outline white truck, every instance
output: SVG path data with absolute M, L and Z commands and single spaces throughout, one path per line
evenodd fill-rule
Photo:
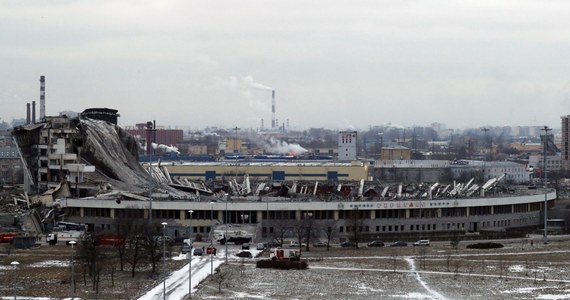
M 64 243 L 69 245 L 69 242 L 74 241 L 78 243 L 84 238 L 85 233 L 82 231 L 58 231 L 50 233 L 46 237 L 46 242 L 51 245 L 55 245 L 59 243 Z
M 251 243 L 253 238 L 253 234 L 245 230 L 238 228 L 233 228 L 229 227 L 227 231 L 227 237 L 225 229 L 218 229 L 214 230 L 213 237 L 216 241 L 223 245 L 227 242 L 229 243 L 233 243 L 237 245 L 247 243 Z

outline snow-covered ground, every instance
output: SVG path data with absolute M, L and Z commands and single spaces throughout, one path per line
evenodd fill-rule
M 192 256 L 191 263 L 191 280 L 189 280 L 189 265 L 187 264 L 182 268 L 169 274 L 164 283 L 158 285 L 139 298 L 139 300 L 155 300 L 164 299 L 162 295 L 165 295 L 165 299 L 172 300 L 182 299 L 188 295 L 191 283 L 193 293 L 197 286 L 207 277 L 221 265 L 225 263 L 226 255 L 225 246 L 217 245 L 217 255 Z M 242 250 L 240 246 L 228 245 L 228 262 L 240 261 L 243 259 L 234 255 L 240 252 L 245 251 L 251 252 L 253 257 L 257 256 L 261 250 L 256 250 L 253 246 L 248 250 Z M 188 260 L 187 255 L 181 255 L 171 258 L 177 260 Z
M 309 270 L 290 270 L 256 269 L 255 259 L 243 259 L 234 255 L 242 251 L 241 246 L 229 245 L 228 258 L 229 264 L 225 265 L 225 246 L 215 245 L 218 249 L 216 256 L 195 256 L 191 258 L 192 272 L 191 281 L 193 298 L 198 299 L 343 299 L 494 299 L 570 299 L 570 241 L 553 242 L 546 245 L 537 242 L 533 247 L 519 242 L 507 242 L 504 249 L 474 250 L 464 248 L 467 241 L 458 250 L 452 249 L 448 243 L 435 243 L 424 252 L 416 247 L 393 248 L 389 247 L 377 248 L 346 249 L 337 247 L 328 251 L 323 248 L 314 248 L 304 254 L 304 258 L 309 260 Z M 189 291 L 189 280 L 188 257 L 182 255 L 173 257 L 179 269 L 167 275 L 165 290 L 161 281 L 152 288 L 140 286 L 148 290 L 144 295 L 133 299 L 163 299 L 163 292 L 168 300 L 186 299 Z M 49 259 L 29 265 L 36 270 L 66 265 L 69 261 Z M 220 284 L 208 276 L 218 268 L 223 273 L 228 274 L 227 280 Z M 49 298 L 28 298 L 18 296 L 18 299 L 44 300 Z M 255 257 L 259 250 L 249 249 Z M 13 297 L 5 297 L 0 299 L 13 299 Z

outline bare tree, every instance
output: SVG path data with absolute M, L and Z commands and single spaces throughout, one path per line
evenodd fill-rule
M 299 250 L 301 253 L 302 247 L 302 241 L 305 236 L 306 228 L 303 226 L 305 225 L 302 219 L 294 223 L 293 230 L 295 237 L 298 243 Z
M 283 247 L 284 240 L 285 236 L 290 230 L 292 226 L 292 221 L 287 219 L 281 219 L 277 220 L 273 220 L 275 225 L 274 230 L 274 239 L 278 241 L 281 247 Z
M 92 237 L 91 236 L 87 236 L 82 239 L 79 248 L 79 254 L 77 259 L 80 261 L 84 261 L 87 266 L 88 274 L 89 276 L 93 276 L 94 271 L 94 267 L 101 259 L 101 253 L 100 248 L 96 246 Z
M 359 207 L 355 207 L 352 211 L 349 212 L 349 216 L 345 220 L 347 221 L 345 221 L 347 225 L 347 232 L 349 231 L 349 227 L 352 232 L 352 239 L 356 246 L 354 247 L 358 248 L 358 244 L 360 236 L 360 231 L 361 233 L 364 223 L 363 218 L 361 218 L 361 211 L 357 208 Z
M 137 220 L 130 218 L 118 218 L 116 222 L 116 229 L 117 227 L 116 233 L 117 237 L 121 237 L 125 240 L 114 245 L 117 251 L 117 255 L 119 259 L 119 267 L 120 271 L 124 271 L 124 264 L 125 256 L 127 249 L 126 237 L 130 236 L 134 230 L 135 225 L 137 224 Z
M 156 273 L 157 264 L 161 259 L 163 254 L 162 251 L 162 243 L 157 237 L 161 235 L 160 232 L 160 227 L 157 222 L 149 225 L 144 225 L 142 228 L 142 234 L 144 245 L 144 257 L 146 257 L 151 265 L 152 269 L 151 273 Z
M 323 230 L 326 236 L 327 242 L 327 252 L 330 248 L 330 245 L 333 237 L 337 234 L 338 231 L 337 226 L 338 221 L 333 219 L 328 219 L 330 220 L 325 221 L 325 226 L 324 230 Z
M 144 238 L 142 235 L 132 233 L 127 241 L 127 245 L 126 260 L 127 264 L 130 264 L 131 268 L 131 277 L 134 278 L 136 273 L 136 270 L 138 266 L 144 258 L 144 247 L 145 243 Z
M 100 275 L 102 271 L 102 266 L 101 262 L 96 262 L 93 268 L 92 284 L 93 286 L 92 287 L 96 294 L 98 294 L 100 282 Z
M 229 269 L 225 268 L 218 268 L 215 273 L 212 279 L 218 286 L 218 293 L 222 293 L 221 289 L 223 284 L 227 282 L 231 277 L 231 273 Z

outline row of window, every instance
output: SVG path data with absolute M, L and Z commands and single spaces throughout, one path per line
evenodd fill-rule
M 470 215 L 490 215 L 492 210 L 494 214 L 507 214 L 528 212 L 541 210 L 541 203 L 534 203 L 530 205 L 524 204 L 475 207 L 469 208 Z M 442 209 L 410 209 L 410 218 L 438 218 L 441 210 L 441 217 L 462 217 L 467 216 L 467 208 L 444 208 Z M 255 211 L 238 212 L 234 211 L 228 213 L 228 222 L 234 222 L 257 223 L 257 215 Z M 262 219 L 279 220 L 296 220 L 296 211 L 262 211 Z M 371 211 L 367 210 L 351 210 L 353 211 L 339 210 L 338 215 L 339 219 L 371 219 Z M 376 218 L 381 219 L 406 219 L 406 210 L 400 210 L 376 210 Z M 334 219 L 334 211 L 324 211 L 316 210 L 314 211 L 308 211 L 301 214 L 302 219 L 308 218 L 318 220 Z M 144 218 L 144 210 L 140 209 L 115 209 L 115 218 Z M 181 219 L 181 210 L 152 210 L 152 217 L 156 219 Z M 84 208 L 84 217 L 111 217 L 111 208 Z M 218 219 L 218 211 L 205 211 L 194 211 L 192 215 L 193 219 L 203 220 Z M 78 208 L 73 208 L 70 213 L 79 216 Z M 185 218 L 190 220 L 190 214 L 186 210 Z M 222 211 L 222 217 L 225 218 L 225 211 Z

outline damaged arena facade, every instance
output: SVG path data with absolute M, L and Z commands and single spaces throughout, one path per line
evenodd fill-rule
M 116 231 L 118 220 L 130 218 L 168 223 L 168 234 L 174 237 L 186 237 L 191 224 L 193 234 L 207 235 L 213 225 L 225 223 L 256 225 L 256 241 L 276 236 L 286 227 L 288 235 L 294 235 L 295 228 L 313 228 L 310 239 L 318 239 L 331 232 L 340 240 L 360 236 L 364 238 L 412 238 L 472 232 L 503 232 L 513 230 L 531 230 L 540 227 L 545 204 L 552 206 L 556 197 L 556 190 L 531 189 L 526 186 L 505 185 L 503 176 L 494 177 L 478 184 L 471 180 L 466 182 L 397 184 L 382 183 L 373 179 L 374 168 L 365 161 L 341 162 L 312 162 L 241 164 L 231 161 L 208 164 L 162 164 L 158 162 L 141 165 L 138 161 L 138 146 L 136 141 L 116 124 L 117 111 L 105 108 L 87 110 L 76 118 L 58 117 L 47 117 L 39 123 L 25 125 L 15 129 L 13 135 L 28 173 L 26 177 L 31 206 L 44 208 L 36 214 L 41 223 L 64 221 L 87 224 L 90 231 Z M 192 178 L 192 174 L 209 175 L 214 178 Z M 43 225 L 28 229 L 42 232 L 47 226 Z

